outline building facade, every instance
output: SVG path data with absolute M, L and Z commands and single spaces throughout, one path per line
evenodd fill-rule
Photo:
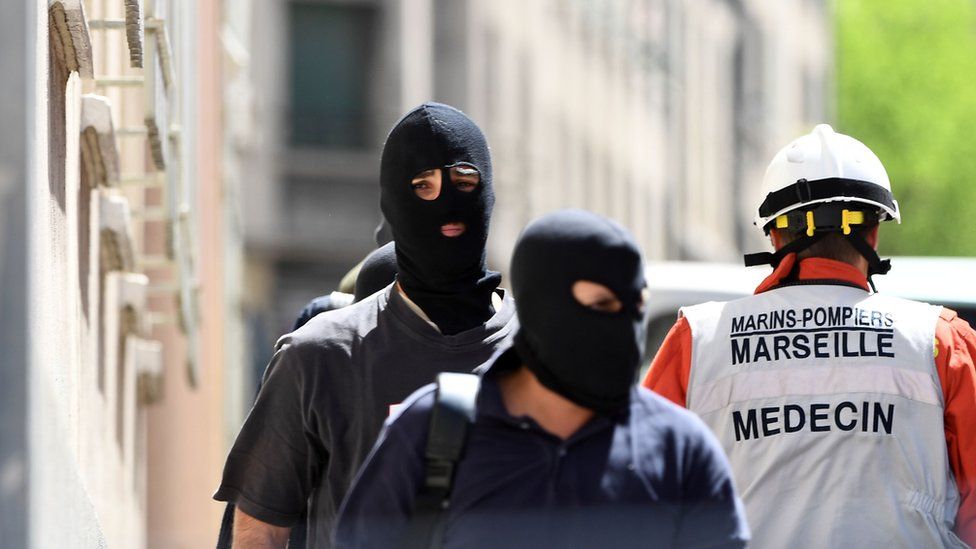
M 333 290 L 341 275 L 373 247 L 372 230 L 378 219 L 378 158 L 386 132 L 404 111 L 429 98 L 465 109 L 484 129 L 493 152 L 497 201 L 490 239 L 490 264 L 504 271 L 514 239 L 528 220 L 552 209 L 582 206 L 613 217 L 633 230 L 649 259 L 730 260 L 762 245 L 751 220 L 763 171 L 772 154 L 787 140 L 828 117 L 832 50 L 827 2 L 820 0 L 538 0 L 278 0 L 254 3 L 255 16 L 264 26 L 252 35 L 254 98 L 265 144 L 246 180 L 242 180 L 248 291 L 245 307 L 256 346 L 254 372 L 261 371 L 275 337 L 286 330 L 300 307 L 311 297 Z
M 40 0 L 6 5 L 0 23 L 5 45 L 0 50 L 0 190 L 0 243 L 0 283 L 5 314 L 0 323 L 3 353 L 0 362 L 0 529 L 3 547 L 198 547 L 215 541 L 221 510 L 210 499 L 213 481 L 219 474 L 228 440 L 227 424 L 239 424 L 240 415 L 228 421 L 226 363 L 241 360 L 224 343 L 237 332 L 227 295 L 240 291 L 225 261 L 234 257 L 235 237 L 222 172 L 236 157 L 224 154 L 222 65 L 225 49 L 221 43 L 222 7 L 217 0 Z

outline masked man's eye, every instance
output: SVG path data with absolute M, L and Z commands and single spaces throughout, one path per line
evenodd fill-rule
M 437 198 L 440 192 L 441 184 L 441 177 L 440 170 L 425 170 L 412 178 L 410 186 L 415 195 L 424 200 L 433 200 Z
M 615 313 L 620 312 L 623 308 L 623 304 L 619 299 L 610 289 L 603 285 L 589 280 L 577 280 L 572 287 L 572 293 L 574 298 L 583 306 L 596 311 L 608 313 Z
M 456 166 L 451 168 L 450 173 L 451 180 L 458 190 L 465 192 L 471 192 L 477 189 L 480 183 L 480 173 L 475 169 L 468 166 Z

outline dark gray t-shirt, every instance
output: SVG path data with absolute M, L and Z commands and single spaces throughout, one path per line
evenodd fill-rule
M 393 406 L 400 403 L 415 390 L 433 381 L 438 371 L 468 372 L 487 361 L 505 342 L 517 326 L 512 299 L 505 294 L 502 306 L 485 325 L 454 335 L 443 335 L 410 309 L 393 285 L 350 307 L 319 314 L 301 328 L 281 338 L 265 374 L 263 386 L 229 454 L 220 486 L 213 498 L 235 503 L 243 512 L 265 522 L 280 526 L 294 526 L 308 505 L 308 547 L 327 547 L 339 505 Z

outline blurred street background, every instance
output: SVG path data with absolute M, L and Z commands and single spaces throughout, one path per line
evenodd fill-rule
M 197 548 L 214 544 L 223 507 L 210 499 L 230 444 L 246 413 L 274 344 L 309 299 L 335 290 L 344 274 L 372 249 L 379 216 L 378 161 L 386 133 L 403 112 L 428 99 L 464 109 L 484 129 L 492 149 L 497 199 L 489 239 L 489 265 L 504 273 L 515 237 L 530 219 L 554 209 L 579 206 L 616 218 L 636 235 L 649 261 L 732 262 L 768 246 L 752 222 L 764 169 L 776 150 L 822 121 L 867 143 L 886 164 L 905 224 L 883 231 L 882 255 L 976 256 L 976 138 L 976 4 L 969 0 L 171 0 L 31 0 L 4 2 L 0 22 L 0 531 L 2 547 Z

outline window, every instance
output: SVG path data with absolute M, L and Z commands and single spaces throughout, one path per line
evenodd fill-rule
M 290 79 L 289 83 L 290 109 L 288 116 L 288 138 L 291 145 L 345 148 L 365 148 L 371 141 L 370 77 L 372 73 L 377 15 L 375 6 L 339 5 L 316 3 L 292 3 L 289 8 L 290 50 Z

